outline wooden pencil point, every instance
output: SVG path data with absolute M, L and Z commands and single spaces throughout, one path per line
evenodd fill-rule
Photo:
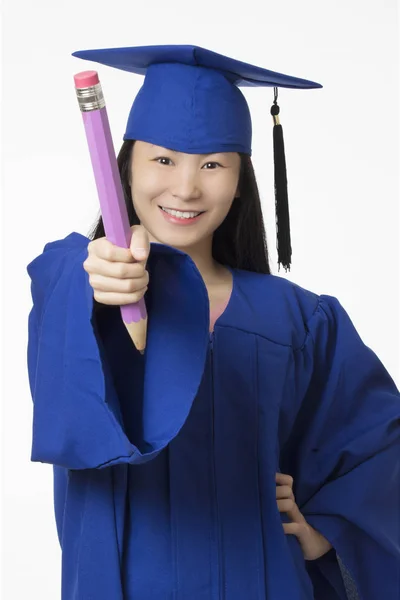
M 140 353 L 143 354 L 146 346 L 147 328 L 147 318 L 146 318 L 136 322 L 134 320 L 130 323 L 125 323 L 128 332 L 135 346 Z

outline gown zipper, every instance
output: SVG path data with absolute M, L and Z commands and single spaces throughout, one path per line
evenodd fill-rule
M 221 562 L 222 558 L 221 549 L 220 520 L 219 516 L 218 497 L 217 489 L 216 470 L 215 443 L 215 419 L 214 376 L 214 358 L 213 354 L 214 350 L 214 332 L 210 332 L 209 342 L 210 344 L 211 378 L 212 409 L 212 453 L 213 475 L 214 501 L 215 518 L 217 549 L 217 561 L 218 583 L 218 599 L 222 600 L 223 597 L 222 592 L 222 585 Z

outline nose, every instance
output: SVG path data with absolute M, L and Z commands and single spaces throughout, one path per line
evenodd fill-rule
M 176 169 L 173 180 L 170 183 L 170 191 L 173 197 L 175 197 L 185 202 L 198 199 L 201 195 L 201 192 L 198 180 L 198 175 L 196 171 L 191 169 Z

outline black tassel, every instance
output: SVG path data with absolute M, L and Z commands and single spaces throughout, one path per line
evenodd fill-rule
M 274 103 L 271 108 L 271 114 L 274 120 L 273 134 L 274 156 L 275 197 L 276 211 L 277 244 L 278 258 L 278 265 L 282 264 L 286 272 L 290 269 L 292 253 L 290 231 L 290 224 L 288 200 L 287 181 L 286 165 L 283 134 L 283 130 L 279 120 L 279 116 L 280 109 L 277 103 L 278 92 L 278 88 L 274 87 Z M 279 265 L 278 270 L 281 270 Z

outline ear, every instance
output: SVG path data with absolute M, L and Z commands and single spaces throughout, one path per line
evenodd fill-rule
M 237 199 L 235 198 L 240 198 L 240 191 L 239 187 L 238 187 L 235 194 L 234 198 Z

